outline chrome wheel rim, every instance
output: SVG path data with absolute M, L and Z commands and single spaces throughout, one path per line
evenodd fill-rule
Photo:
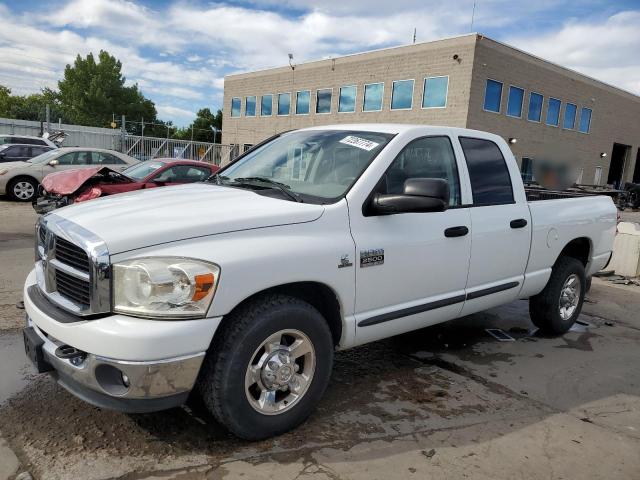
M 569 320 L 574 314 L 578 306 L 580 300 L 581 286 L 579 277 L 575 274 L 571 274 L 565 281 L 560 293 L 559 304 L 559 312 L 562 320 Z
M 28 182 L 24 181 L 20 181 L 15 184 L 13 188 L 13 192 L 16 197 L 22 200 L 26 200 L 30 198 L 35 194 L 35 190 L 32 184 Z
M 250 404 L 257 412 L 267 415 L 273 415 L 280 414 L 292 408 L 305 395 L 312 381 L 316 364 L 316 356 L 314 347 L 309 338 L 299 330 L 288 329 L 277 332 L 265 339 L 252 356 L 247 367 L 245 377 L 245 393 Z

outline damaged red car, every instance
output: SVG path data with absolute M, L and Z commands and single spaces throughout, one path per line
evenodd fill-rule
M 120 172 L 107 167 L 98 167 L 85 169 L 69 170 L 50 174 L 43 178 L 40 188 L 38 198 L 33 202 L 33 206 L 37 213 L 43 214 L 58 208 L 71 204 L 85 201 L 104 196 L 138 190 L 203 181 L 219 170 L 218 166 L 197 161 L 169 159 L 148 160 L 134 165 Z

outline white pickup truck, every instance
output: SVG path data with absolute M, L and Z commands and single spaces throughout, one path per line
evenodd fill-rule
M 591 196 L 528 201 L 514 157 L 502 137 L 478 131 L 432 126 L 358 124 L 311 128 L 280 134 L 253 148 L 204 183 L 123 194 L 63 208 L 41 218 L 36 227 L 35 269 L 28 276 L 23 293 L 28 321 L 24 334 L 26 351 L 40 371 L 50 371 L 66 390 L 94 405 L 129 412 L 145 412 L 179 406 L 192 394 L 198 395 L 217 420 L 240 438 L 259 439 L 283 433 L 304 421 L 319 401 L 330 379 L 334 352 L 456 318 L 519 299 L 530 299 L 531 321 L 546 333 L 565 333 L 580 314 L 587 278 L 609 262 L 616 226 L 616 208 L 609 197 Z

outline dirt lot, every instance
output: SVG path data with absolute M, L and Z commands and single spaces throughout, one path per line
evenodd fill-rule
M 146 415 L 126 415 L 98 409 L 77 400 L 45 376 L 34 375 L 23 354 L 19 330 L 25 313 L 14 306 L 21 297 L 21 285 L 33 261 L 33 225 L 35 218 L 30 206 L 0 202 L 0 431 L 26 471 L 41 479 L 176 479 L 261 478 L 368 479 L 372 478 L 577 479 L 640 479 L 640 287 L 617 287 L 596 279 L 580 321 L 587 323 L 559 338 L 546 338 L 532 333 L 525 301 L 338 354 L 331 385 L 317 412 L 300 429 L 273 440 L 256 443 L 242 442 L 227 435 L 199 406 Z M 516 339 L 512 342 L 498 342 L 484 332 L 487 327 L 501 327 Z

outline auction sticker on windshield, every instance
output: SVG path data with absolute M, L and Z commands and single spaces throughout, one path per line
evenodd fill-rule
M 353 146 L 367 151 L 371 151 L 380 144 L 366 139 L 355 136 L 350 135 L 339 141 L 341 143 Z

